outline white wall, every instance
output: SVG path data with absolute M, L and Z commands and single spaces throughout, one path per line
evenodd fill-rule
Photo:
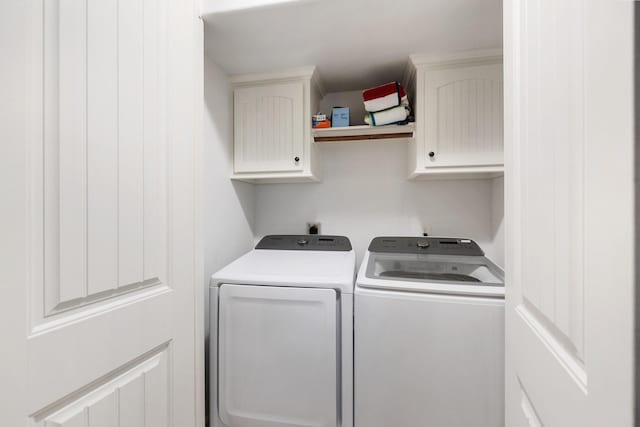
M 233 100 L 232 90 L 226 75 L 212 62 L 205 57 L 204 83 L 205 103 L 203 123 L 204 143 L 204 196 L 205 294 L 208 305 L 208 280 L 213 273 L 226 264 L 252 248 L 254 243 L 254 235 L 253 230 L 255 206 L 255 189 L 252 184 L 233 182 L 229 178 L 232 172 L 233 134 L 232 112 Z M 208 309 L 205 313 L 208 320 Z
M 421 235 L 424 230 L 431 235 L 468 237 L 476 240 L 490 257 L 500 265 L 504 263 L 503 198 L 503 180 L 406 181 L 407 144 L 394 142 L 367 142 L 319 145 L 322 182 L 305 184 L 265 184 L 255 185 L 231 181 L 233 144 L 232 91 L 226 75 L 213 62 L 205 58 L 205 113 L 204 122 L 205 168 L 205 280 L 218 269 L 252 248 L 256 239 L 268 234 L 306 232 L 306 221 L 320 221 L 323 234 L 342 234 L 350 237 L 360 260 L 371 239 L 378 235 Z M 333 98 L 323 100 L 323 107 L 354 103 L 361 98 L 360 90 L 333 94 Z
M 489 256 L 502 264 L 501 242 L 494 243 L 497 221 L 491 213 L 498 208 L 501 194 L 491 191 L 499 185 L 497 180 L 407 181 L 407 144 L 394 142 L 355 142 L 339 144 L 324 144 L 318 148 L 322 166 L 322 183 L 296 184 L 266 184 L 256 186 L 256 205 L 255 232 L 259 237 L 268 234 L 305 233 L 307 221 L 321 221 L 323 234 L 340 234 L 350 237 L 360 261 L 371 239 L 378 235 L 421 235 L 424 230 L 432 235 L 468 237 L 477 241 Z
M 364 120 L 365 112 L 361 89 L 360 90 L 350 91 L 327 93 L 322 99 L 319 106 L 320 111 L 326 114 L 330 119 L 333 107 L 337 106 L 350 108 L 350 126 L 363 125 L 365 124 Z

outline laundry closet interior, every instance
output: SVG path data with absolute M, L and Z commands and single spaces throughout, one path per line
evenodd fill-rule
M 203 115 L 206 317 L 209 350 L 209 425 L 415 425 L 416 420 L 447 425 L 501 426 L 504 423 L 504 267 L 503 59 L 502 59 L 502 1 L 277 2 L 252 8 L 250 3 L 204 1 L 204 107 Z M 360 302 L 343 282 L 350 277 L 337 260 L 345 246 L 356 256 L 354 276 L 361 264 L 370 263 L 373 270 L 403 263 L 368 250 L 372 239 L 387 235 L 401 238 L 390 243 L 378 239 L 380 245 L 430 245 L 436 255 L 450 244 L 468 246 L 471 256 L 484 255 L 498 293 L 457 306 L 454 298 L 417 306 L 375 306 L 376 297 Z M 299 359 L 316 360 L 331 348 L 326 329 L 292 330 L 269 303 L 259 309 L 259 301 L 270 298 L 288 306 L 294 319 L 296 283 L 313 282 L 321 270 L 333 270 L 338 311 L 338 358 L 328 366 L 317 361 L 315 375 Z M 380 327 L 392 336 L 387 347 L 417 344 L 415 354 L 437 370 L 417 370 L 409 360 L 405 372 L 384 374 L 384 367 L 397 362 L 376 351 L 378 337 L 363 330 L 354 340 L 351 313 L 358 334 L 359 325 L 376 323 L 378 313 L 396 311 L 398 323 L 383 322 Z M 390 83 L 398 89 L 391 105 L 409 104 L 408 117 L 401 116 L 399 124 L 371 125 L 379 113 L 372 113 L 363 91 Z M 318 248 L 323 242 L 303 235 L 347 236 L 326 242 L 325 251 L 335 244 L 335 254 L 305 261 L 303 253 L 282 260 L 269 253 L 269 268 L 258 253 L 267 249 Z M 330 127 L 311 127 L 317 113 L 330 118 L 335 107 L 348 107 L 348 126 L 338 126 L 335 112 Z M 388 398 L 365 392 L 387 387 L 400 387 L 397 405 L 377 413 L 375 407 Z M 416 389 L 395 379 L 413 376 L 451 390 L 428 398 L 432 391 Z M 443 329 L 421 330 L 420 322 L 441 322 L 456 325 L 457 333 L 438 344 L 438 336 L 450 333 Z M 284 284 L 271 296 L 265 286 L 242 286 L 251 283 L 265 285 L 275 268 Z M 470 418 L 456 415 L 450 406 L 458 395 Z M 307 303 L 328 304 L 321 293 L 301 297 Z M 298 346 L 278 354 L 289 333 Z M 338 369 L 337 386 L 326 383 L 326 373 Z M 430 399 L 424 410 L 411 410 L 417 399 Z M 382 372 L 378 378 L 364 378 L 364 369 Z M 282 278 L 300 271 L 299 282 Z M 442 354 L 432 354 L 427 346 L 442 347 Z M 457 341 L 485 342 L 458 347 Z M 404 238 L 444 238 L 444 240 L 402 240 Z M 290 370 L 271 359 L 287 360 Z M 381 357 L 360 357 L 370 350 Z M 451 381 L 437 372 L 450 372 Z M 337 265 L 324 258 L 335 255 Z
M 205 43 L 203 137 L 204 141 L 205 277 L 253 247 L 260 238 L 269 234 L 307 234 L 307 223 L 320 223 L 320 234 L 346 235 L 351 239 L 359 262 L 372 237 L 386 235 L 467 237 L 475 240 L 495 263 L 504 265 L 504 190 L 502 146 L 502 3 L 498 1 L 444 1 L 422 2 L 403 0 L 391 2 L 274 2 L 271 6 L 251 7 L 251 2 L 203 1 Z M 332 106 L 350 106 L 350 126 L 364 125 L 363 89 L 394 81 L 406 86 L 415 122 L 406 125 L 373 127 L 371 131 L 356 127 L 312 130 L 310 116 L 320 111 L 330 116 Z M 272 104 L 264 115 L 268 123 L 242 122 L 237 105 L 234 116 L 234 92 L 256 97 L 251 88 L 261 87 L 275 97 L 288 85 L 296 90 L 291 106 L 276 109 Z M 262 147 L 243 146 L 241 132 L 255 132 L 258 125 L 261 132 L 291 132 L 291 140 L 266 139 Z M 423 75 L 439 69 L 438 78 L 449 79 L 437 99 L 429 95 L 436 89 Z M 473 83 L 479 72 L 492 74 L 483 85 Z M 324 135 L 340 137 L 334 142 L 317 142 L 313 140 Z M 404 135 L 389 139 L 365 139 L 385 137 L 378 132 Z M 434 134 L 432 124 L 440 120 L 439 134 Z

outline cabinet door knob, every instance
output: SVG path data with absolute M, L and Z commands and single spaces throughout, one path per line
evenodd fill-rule
M 435 156 L 435 153 L 432 151 L 428 153 L 428 156 L 432 158 Z
M 299 162 L 300 159 L 297 155 L 294 159 L 295 162 Z

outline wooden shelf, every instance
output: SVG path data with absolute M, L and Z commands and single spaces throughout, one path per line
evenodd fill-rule
M 318 129 L 312 129 L 312 134 L 315 142 L 329 143 L 334 142 L 368 141 L 373 140 L 388 140 L 392 139 L 399 140 L 413 138 L 414 135 L 415 123 L 411 123 L 404 125 L 370 126 L 366 125 L 356 126 Z

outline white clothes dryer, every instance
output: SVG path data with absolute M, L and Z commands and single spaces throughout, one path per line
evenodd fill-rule
M 355 254 L 348 238 L 340 236 L 302 235 L 274 235 L 264 237 L 253 250 L 236 260 L 213 275 L 210 284 L 209 394 L 210 406 L 210 424 L 214 427 L 285 427 L 302 426 L 353 427 L 353 292 L 355 273 Z

